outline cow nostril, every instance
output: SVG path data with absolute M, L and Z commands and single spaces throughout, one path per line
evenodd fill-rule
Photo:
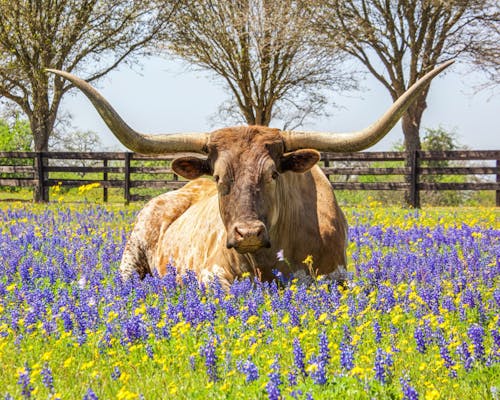
M 240 239 L 244 238 L 245 234 L 245 229 L 237 226 L 235 226 L 234 231 L 235 231 L 235 235 L 236 239 Z

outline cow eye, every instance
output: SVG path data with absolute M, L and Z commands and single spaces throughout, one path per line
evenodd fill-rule
M 215 182 L 218 183 L 219 181 L 219 175 L 214 175 L 213 177 Z
M 272 175 L 272 179 L 275 180 L 279 177 L 279 173 L 277 171 L 273 171 L 271 177 Z
M 229 194 L 230 192 L 230 186 L 226 181 L 225 183 L 224 181 L 219 184 L 218 185 L 217 187 L 220 194 L 220 195 L 224 196 Z

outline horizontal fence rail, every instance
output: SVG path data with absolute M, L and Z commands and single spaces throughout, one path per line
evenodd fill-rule
M 500 150 L 476 151 L 460 151 L 372 152 L 344 153 L 322 153 L 320 165 L 335 190 L 369 190 L 404 191 L 409 204 L 415 207 L 420 207 L 420 193 L 427 191 L 496 191 L 496 206 L 500 206 Z M 0 187 L 37 187 L 43 195 L 43 201 L 48 201 L 51 187 L 73 188 L 96 183 L 102 188 L 104 201 L 108 201 L 108 188 L 123 188 L 123 197 L 125 202 L 145 200 L 154 195 L 134 193 L 141 189 L 170 191 L 184 185 L 186 181 L 178 177 L 171 168 L 171 161 L 181 154 L 168 154 L 160 156 L 149 156 L 127 152 L 96 152 L 88 153 L 66 152 L 0 152 Z

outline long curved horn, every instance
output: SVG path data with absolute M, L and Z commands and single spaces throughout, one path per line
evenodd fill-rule
M 442 64 L 426 74 L 416 82 L 400 97 L 399 97 L 380 119 L 370 126 L 360 131 L 349 133 L 336 133 L 305 131 L 283 131 L 282 133 L 284 140 L 286 151 L 291 151 L 303 148 L 313 148 L 320 151 L 341 152 L 350 152 L 359 151 L 371 147 L 384 137 L 394 126 L 408 108 L 435 76 L 451 65 L 455 61 L 451 60 Z
M 45 69 L 70 81 L 86 95 L 94 106 L 108 127 L 123 145 L 132 151 L 144 154 L 163 154 L 171 152 L 186 152 L 207 153 L 206 146 L 209 137 L 208 133 L 190 133 L 162 134 L 152 135 L 139 133 L 131 128 L 119 115 L 109 103 L 98 91 L 85 81 L 67 72 L 53 69 Z

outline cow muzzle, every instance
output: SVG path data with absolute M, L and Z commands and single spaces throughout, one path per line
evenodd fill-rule
M 247 222 L 237 222 L 228 233 L 227 248 L 233 248 L 240 253 L 245 253 L 254 252 L 263 247 L 269 248 L 271 245 L 266 227 L 261 221 L 251 221 Z

